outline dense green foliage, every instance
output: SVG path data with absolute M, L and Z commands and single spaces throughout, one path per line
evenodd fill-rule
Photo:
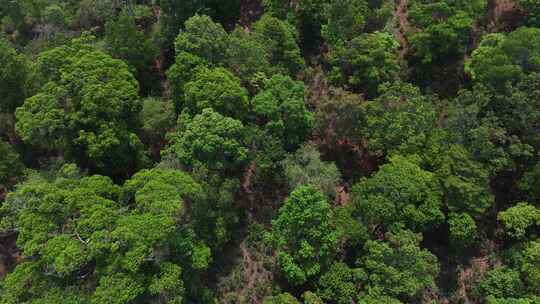
M 0 304 L 217 304 L 418 304 L 447 303 L 490 304 L 540 304 L 540 0 L 247 0 L 0 0 Z
M 309 279 L 319 274 L 329 263 L 335 253 L 338 237 L 334 224 L 333 213 L 325 197 L 313 187 L 307 186 L 301 186 L 294 190 L 279 211 L 277 219 L 272 222 L 272 233 L 270 237 L 277 248 L 278 263 L 282 271 L 291 284 L 296 285 L 303 284 Z
M 355 203 L 365 224 L 389 226 L 402 224 L 409 228 L 420 231 L 434 228 L 444 220 L 444 215 L 441 210 L 442 206 L 440 189 L 438 187 L 437 181 L 433 173 L 424 170 L 417 165 L 418 160 L 412 157 L 408 158 L 397 156 L 390 159 L 390 163 L 382 166 L 376 174 L 369 178 L 364 178 L 354 187 Z
M 27 60 L 23 55 L 17 53 L 15 49 L 11 46 L 9 42 L 0 38 L 0 63 L 1 67 L 0 72 L 0 81 L 2 84 L 0 87 L 0 96 L 2 96 L 2 102 L 0 105 L 0 113 L 13 112 L 17 107 L 21 105 L 25 97 L 27 88 L 28 72 L 29 68 Z
M 90 45 L 84 45 L 85 41 L 74 40 L 70 44 L 45 52 L 40 59 L 39 66 L 43 73 L 45 83 L 37 94 L 28 98 L 16 112 L 17 121 L 16 126 L 17 132 L 25 142 L 50 149 L 57 149 L 69 159 L 74 160 L 80 165 L 100 172 L 118 175 L 133 172 L 140 167 L 143 156 L 142 145 L 136 133 L 139 127 L 138 115 L 141 109 L 141 105 L 138 95 L 138 85 L 124 62 L 115 59 L 97 50 L 93 50 Z

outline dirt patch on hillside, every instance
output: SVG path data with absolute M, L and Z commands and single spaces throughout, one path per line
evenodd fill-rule
M 410 31 L 411 27 L 408 18 L 408 0 L 398 0 L 394 14 L 395 14 L 395 18 L 398 22 L 398 28 L 396 32 L 395 31 L 395 36 L 397 40 L 401 45 L 400 56 L 401 59 L 404 59 L 409 50 L 409 46 L 408 41 L 406 37 L 406 33 Z

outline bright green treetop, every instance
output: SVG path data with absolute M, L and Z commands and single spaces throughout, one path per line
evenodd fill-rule
M 521 202 L 503 211 L 499 212 L 497 217 L 499 221 L 501 221 L 505 229 L 510 236 L 517 238 L 521 238 L 525 237 L 527 232 L 528 228 L 535 226 L 540 226 L 540 209 L 528 204 L 527 202 Z
M 349 268 L 346 264 L 339 262 L 335 262 L 329 269 L 329 270 L 322 275 L 317 283 L 317 294 L 324 300 L 330 303 L 343 304 L 349 304 L 355 299 L 358 293 L 357 287 L 360 280 L 360 276 L 354 270 Z
M 211 170 L 222 172 L 228 170 L 237 174 L 237 170 L 247 163 L 248 157 L 248 150 L 246 147 L 245 128 L 242 122 L 229 117 L 225 117 L 211 109 L 208 108 L 201 111 L 203 112 L 191 118 L 187 115 L 181 116 L 179 120 L 179 130 L 172 135 L 172 143 L 166 152 L 173 157 L 178 158 L 181 163 L 188 168 L 193 168 L 201 165 Z
M 506 35 L 498 33 L 487 35 L 485 36 L 479 46 L 473 53 L 470 60 L 466 64 L 466 69 L 471 75 L 474 80 L 498 89 L 504 88 L 505 82 L 515 82 L 521 78 L 524 74 L 528 74 L 534 72 L 540 72 L 540 38 L 540 29 L 532 27 L 521 27 Z
M 436 177 L 433 173 L 423 170 L 418 164 L 418 159 L 413 157 L 394 156 L 390 158 L 390 163 L 383 165 L 372 177 L 364 178 L 354 186 L 353 191 L 354 203 L 364 223 L 389 227 L 400 223 L 405 224 L 408 228 L 423 231 L 437 226 L 443 221 L 445 216 L 442 211 L 442 197 Z
M 50 78 L 37 94 L 29 98 L 25 102 L 16 112 L 16 129 L 18 134 L 25 142 L 50 149 L 56 148 L 69 159 L 74 160 L 80 165 L 96 171 L 116 175 L 134 171 L 141 166 L 143 158 L 140 141 L 136 134 L 139 128 L 139 115 L 141 104 L 138 95 L 138 85 L 126 64 L 99 51 L 90 49 L 84 45 L 78 48 L 78 41 L 71 44 L 52 50 L 42 55 L 40 63 L 42 71 L 51 71 Z
M 215 111 L 225 116 L 241 119 L 246 115 L 248 106 L 248 100 L 247 91 L 240 85 L 240 80 L 227 70 L 223 68 L 215 68 L 213 69 L 201 68 L 196 70 L 191 81 L 185 84 L 184 89 L 184 103 L 185 109 L 192 115 L 200 114 L 204 108 L 211 108 Z
M 528 291 L 534 294 L 538 294 L 538 290 L 540 289 L 540 241 L 533 241 L 528 244 L 524 252 L 524 256 L 521 265 L 520 269 L 524 277 L 525 285 Z
M 178 301 L 183 297 L 182 268 L 170 255 L 169 249 L 175 239 L 172 235 L 178 234 L 178 224 L 185 211 L 185 204 L 202 197 L 201 187 L 186 174 L 180 171 L 154 169 L 139 172 L 122 187 L 113 184 L 109 178 L 101 176 L 79 177 L 76 167 L 69 165 L 63 167 L 56 178 L 49 180 L 35 175 L 9 195 L 2 208 L 4 229 L 15 229 L 19 230 L 18 244 L 24 254 L 24 261 L 8 275 L 3 285 L 2 303 L 20 303 L 51 296 L 48 291 L 55 288 L 62 293 L 77 292 L 78 299 L 91 298 L 91 303 L 127 303 L 144 298 L 165 299 L 169 301 Z M 80 278 L 74 282 L 67 279 L 76 275 Z M 83 290 L 78 284 L 95 287 Z
M 314 121 L 313 114 L 309 112 L 304 101 L 305 88 L 302 82 L 292 80 L 289 76 L 277 75 L 272 77 L 266 84 L 264 90 L 255 96 L 252 101 L 253 111 L 265 124 L 263 127 L 271 134 L 282 140 L 287 150 L 293 150 L 303 142 L 309 133 Z
M 265 46 L 270 55 L 269 60 L 271 65 L 275 68 L 278 73 L 294 76 L 304 67 L 305 63 L 301 55 L 300 49 L 297 43 L 297 36 L 294 28 L 286 22 L 269 15 L 263 15 L 260 20 L 253 24 L 253 32 L 258 35 L 259 35 L 261 43 Z
M 300 285 L 316 276 L 327 267 L 337 249 L 339 235 L 335 227 L 333 212 L 325 196 L 313 187 L 302 186 L 293 191 L 279 210 L 278 217 L 272 221 L 272 229 L 271 238 L 277 249 L 278 262 L 283 274 L 292 285 Z
M 366 104 L 366 122 L 361 131 L 368 142 L 367 148 L 371 154 L 381 157 L 396 153 L 407 154 L 416 153 L 420 154 L 425 146 L 432 130 L 436 127 L 437 119 L 437 114 L 431 100 L 428 96 L 422 95 L 419 89 L 409 84 L 397 82 L 392 84 L 386 84 L 381 87 L 381 95 L 376 99 Z
M 387 33 L 381 32 L 373 32 L 360 35 L 349 41 L 337 45 L 331 48 L 329 56 L 329 61 L 332 66 L 332 71 L 330 76 L 334 83 L 347 86 L 355 91 L 364 93 L 369 97 L 375 97 L 378 92 L 378 86 L 384 83 L 393 81 L 397 78 L 399 70 L 398 49 L 399 45 L 393 36 Z
M 421 291 L 435 286 L 435 279 L 439 271 L 439 265 L 436 257 L 428 251 L 419 246 L 422 239 L 421 234 L 416 234 L 407 230 L 398 230 L 400 231 L 387 233 L 386 237 L 387 241 L 368 241 L 364 247 L 366 255 L 359 259 L 360 265 L 367 275 L 365 289 L 368 294 L 389 296 L 401 299 L 407 299 L 419 294 Z
M 274 296 L 266 297 L 263 302 L 263 304 L 301 304 L 295 297 L 288 293 L 284 293 Z
M 185 22 L 185 28 L 178 35 L 175 41 L 175 50 L 177 55 L 184 51 L 203 58 L 209 62 L 215 64 L 223 61 L 228 42 L 228 38 L 227 34 L 221 25 L 212 21 L 211 17 L 204 15 L 194 15 Z

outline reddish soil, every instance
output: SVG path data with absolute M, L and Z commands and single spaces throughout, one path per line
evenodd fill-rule
M 495 6 L 493 12 L 495 19 L 499 18 L 503 15 L 510 12 L 514 11 L 516 6 L 515 0 L 497 0 L 499 1 L 495 1 Z
M 459 272 L 458 277 L 458 287 L 456 291 L 456 295 L 462 303 L 467 304 L 473 304 L 477 302 L 471 299 L 469 294 L 471 286 L 480 281 L 484 274 L 492 268 L 491 262 L 487 256 L 483 257 L 476 258 L 472 260 L 469 267 L 464 269 Z
M 255 267 L 250 254 L 245 245 L 245 242 L 242 242 L 240 246 L 242 253 L 243 257 L 244 275 L 244 280 L 245 284 L 238 294 L 238 303 L 241 303 L 245 298 L 246 291 L 253 288 L 255 281 Z
M 244 240 L 240 245 L 243 258 L 243 281 L 244 285 L 239 289 L 235 303 L 241 303 L 258 304 L 262 303 L 262 299 L 263 295 L 257 294 L 257 287 L 261 285 L 261 283 L 271 281 L 272 277 L 272 273 L 265 269 L 262 261 L 257 258 L 257 254 L 253 255 L 247 247 Z
M 410 31 L 411 27 L 408 18 L 408 0 L 397 0 L 397 3 L 395 12 L 395 16 L 398 21 L 398 28 L 395 34 L 396 38 L 401 45 L 400 56 L 401 59 L 405 58 L 406 54 L 408 53 L 409 49 L 408 41 L 406 37 L 406 33 Z
M 340 185 L 336 186 L 336 198 L 334 204 L 337 206 L 343 206 L 348 204 L 350 200 L 350 195 L 345 185 Z
M 522 22 L 525 17 L 525 13 L 517 5 L 516 0 L 493 0 L 488 2 L 489 16 L 489 21 L 488 28 L 490 32 L 507 31 L 511 31 Z

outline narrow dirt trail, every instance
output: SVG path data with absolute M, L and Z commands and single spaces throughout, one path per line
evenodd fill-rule
M 516 1 L 514 0 L 498 0 L 494 3 L 495 5 L 493 9 L 493 16 L 495 20 L 495 21 L 505 14 L 509 13 L 515 10 L 516 8 Z
M 525 13 L 519 6 L 516 0 L 494 0 L 489 2 L 488 7 L 489 10 L 488 15 L 489 18 L 488 29 L 491 32 L 507 31 L 511 31 L 516 28 L 525 17 Z
M 401 45 L 400 56 L 401 59 L 404 59 L 409 50 L 409 46 L 408 41 L 406 37 L 406 33 L 412 28 L 408 19 L 408 0 L 397 0 L 396 8 L 394 13 L 396 18 L 398 21 L 398 28 L 395 34 L 396 38 Z
M 269 290 L 263 291 L 273 279 L 273 273 L 266 269 L 264 265 L 264 258 L 262 258 L 261 253 L 251 248 L 250 250 L 245 240 L 240 243 L 240 248 L 242 256 L 243 272 L 243 279 L 242 281 L 243 285 L 239 287 L 236 293 L 236 303 L 242 303 L 257 304 L 262 303 L 264 297 L 272 292 Z
M 255 283 L 256 278 L 255 267 L 254 263 L 252 260 L 251 255 L 246 247 L 245 241 L 241 243 L 240 247 L 242 254 L 243 258 L 244 274 L 244 282 L 245 284 L 239 292 L 238 291 L 237 303 L 243 303 L 244 300 L 245 302 L 246 292 L 252 289 Z

